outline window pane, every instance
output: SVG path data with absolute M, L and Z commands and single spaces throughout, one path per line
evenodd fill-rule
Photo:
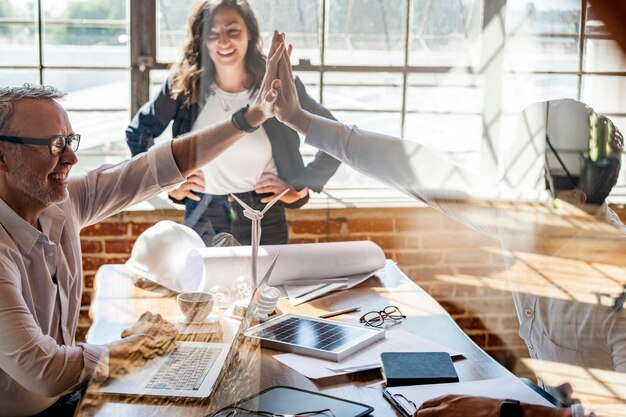
M 39 79 L 38 71 L 32 70 L 0 70 L 0 78 L 2 86 L 20 86 L 26 83 L 31 83 L 38 84 L 38 77 Z
M 624 98 L 626 95 L 626 77 L 608 76 L 596 76 L 588 75 L 583 77 L 581 100 L 592 108 L 597 112 L 602 113 L 619 113 L 626 111 Z
M 561 98 L 572 98 L 577 99 L 578 77 L 574 75 L 554 75 L 532 74 L 510 74 L 504 76 L 503 85 L 503 97 L 502 110 L 507 113 L 519 115 L 528 105 L 538 102 Z
M 38 65 L 38 50 L 36 16 L 36 3 L 32 0 L 3 0 L 0 4 L 0 65 Z
M 373 131 L 392 136 L 400 136 L 400 127 L 401 117 L 399 113 L 387 112 L 371 113 L 373 112 L 343 111 L 336 111 L 332 113 L 337 119 L 344 123 L 348 124 L 355 125 L 362 129 Z
M 64 100 L 64 106 L 71 109 L 94 109 L 127 110 L 130 102 L 130 75 L 128 71 L 118 70 L 101 71 L 97 70 L 44 70 L 44 84 L 50 84 L 71 94 Z
M 419 66 L 469 66 L 471 61 L 470 53 L 472 44 L 480 33 L 482 17 L 482 1 L 474 0 L 440 0 L 435 2 L 427 0 L 416 0 L 413 5 L 413 21 L 411 31 L 410 65 Z
M 461 74 L 411 74 L 408 79 L 410 84 L 407 93 L 407 110 L 412 111 L 438 113 L 472 113 L 479 114 L 483 108 L 483 93 L 481 77 Z
M 129 35 L 127 25 L 127 0 L 113 0 L 96 2 L 90 1 L 70 0 L 63 3 L 51 0 L 42 0 L 43 15 L 44 45 L 43 61 L 45 65 L 68 66 L 129 66 Z
M 159 0 L 157 3 L 157 15 L 158 19 L 157 36 L 157 61 L 166 63 L 175 62 L 180 58 L 182 51 L 182 46 L 186 35 L 188 15 L 190 14 L 195 0 Z
M 400 111 L 402 107 L 402 75 L 390 73 L 326 73 L 324 77 L 324 103 L 327 108 L 332 109 L 365 110 L 393 110 Z
M 288 42 L 294 44 L 294 50 L 291 61 L 296 62 L 300 59 L 308 59 L 314 64 L 320 64 L 320 50 L 318 30 L 321 24 L 321 0 L 250 0 L 260 26 L 265 51 L 269 50 L 269 44 L 274 28 L 286 33 Z
M 406 21 L 406 0 L 362 0 L 358 1 L 342 0 L 328 0 L 330 5 L 329 10 L 329 30 L 325 60 L 326 64 L 345 65 L 402 65 L 404 61 L 404 44 Z
M 506 29 L 508 37 L 505 52 L 507 66 L 510 71 L 574 71 L 578 69 L 578 36 L 581 0 L 565 0 L 557 2 L 547 2 L 536 0 L 512 0 L 507 2 L 506 11 Z
M 69 111 L 68 115 L 74 131 L 82 135 L 78 155 L 84 154 L 94 154 L 103 158 L 103 154 L 107 153 L 116 154 L 122 159 L 131 154 L 124 140 L 124 132 L 129 120 L 129 115 L 128 111 L 100 111 L 96 112 L 88 111 Z M 65 106 L 65 101 L 61 103 Z M 105 163 L 103 159 L 101 163 Z
M 299 77 L 305 86 L 308 95 L 319 103 L 320 103 L 320 76 L 318 72 L 304 71 L 296 71 L 295 75 Z
M 607 40 L 587 39 L 585 49 L 585 71 L 592 71 L 596 72 L 605 71 L 626 71 L 626 56 L 615 42 L 611 40 Z

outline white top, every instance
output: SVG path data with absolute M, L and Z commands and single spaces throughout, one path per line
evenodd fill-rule
M 81 304 L 83 281 L 80 233 L 81 228 L 98 222 L 109 216 L 159 193 L 163 189 L 177 185 L 184 180 L 175 163 L 171 150 L 171 141 L 157 146 L 131 160 L 115 165 L 103 166 L 82 176 L 69 178 L 69 199 L 62 203 L 50 205 L 40 216 L 41 232 L 25 221 L 0 198 L 0 351 L 0 416 L 26 416 L 41 412 L 55 402 L 61 394 L 77 389 L 92 377 L 103 379 L 108 376 L 108 350 L 105 346 L 74 343 Z M 55 274 L 57 285 L 52 278 Z
M 264 172 L 278 173 L 272 154 L 272 146 L 264 129 L 260 128 L 254 132 L 244 136 L 214 160 L 202 168 L 205 179 L 205 186 L 204 193 L 218 195 L 252 191 Z M 214 82 L 210 87 L 216 93 L 207 98 L 206 103 L 192 127 L 192 131 L 203 128 L 231 116 L 234 111 L 253 101 L 248 90 L 237 93 L 231 93 L 221 90 Z

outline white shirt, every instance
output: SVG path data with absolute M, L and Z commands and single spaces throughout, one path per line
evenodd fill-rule
M 204 193 L 218 195 L 252 191 L 264 172 L 278 173 L 272 154 L 272 147 L 265 130 L 261 127 L 254 132 L 246 135 L 227 149 L 215 159 L 202 168 L 205 180 L 205 186 Z M 247 90 L 239 93 L 231 93 L 221 90 L 214 82 L 211 87 L 216 93 L 208 98 L 193 126 L 192 131 L 200 129 L 230 117 L 232 113 L 252 101 Z
M 103 166 L 82 176 L 69 178 L 69 199 L 63 203 L 51 205 L 40 216 L 41 233 L 18 215 L 0 198 L 0 346 L 0 416 L 26 416 L 40 412 L 54 403 L 61 394 L 77 389 L 92 377 L 103 378 L 108 377 L 108 349 L 103 346 L 74 342 L 80 309 L 83 283 L 80 230 L 183 181 L 172 155 L 170 142 L 157 146 L 129 161 L 114 165 Z

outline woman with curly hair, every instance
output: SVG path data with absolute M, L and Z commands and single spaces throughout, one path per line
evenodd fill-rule
M 172 132 L 174 137 L 222 120 L 253 101 L 263 79 L 266 59 L 262 52 L 259 27 L 253 11 L 245 0 L 199 1 L 191 14 L 182 57 L 156 97 L 141 107 L 126 130 L 126 141 L 133 155 L 146 151 L 173 120 Z M 262 221 L 261 244 L 283 244 L 288 242 L 288 227 L 284 208 L 300 208 L 308 201 L 310 189 L 319 192 L 338 167 L 339 161 L 320 151 L 306 167 L 299 151 L 300 139 L 296 132 L 274 118 L 266 121 L 260 129 L 249 133 L 201 170 L 197 171 L 178 189 L 169 193 L 172 200 L 185 203 L 184 224 L 193 228 L 208 245 L 214 235 L 221 232 L 230 232 L 241 244 L 250 244 L 250 220 L 243 216 L 241 207 L 228 196 L 232 192 L 253 208 L 259 209 L 286 189 L 290 189 L 273 208 L 266 213 Z M 302 107 L 324 117 L 333 118 L 331 114 L 308 95 L 301 81 L 296 76 L 295 81 Z

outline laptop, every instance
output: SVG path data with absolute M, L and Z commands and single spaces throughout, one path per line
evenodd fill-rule
M 226 343 L 195 342 L 177 341 L 173 350 L 139 368 L 133 369 L 128 373 L 114 378 L 110 378 L 96 387 L 95 393 L 124 394 L 136 396 L 160 396 L 188 398 L 205 398 L 210 395 L 214 387 L 218 385 L 221 378 L 235 356 L 237 342 L 248 328 L 255 314 L 254 304 L 260 296 L 260 289 L 267 283 L 278 257 L 278 253 L 274 258 L 261 281 L 252 295 L 250 305 L 242 319 L 232 344 Z

